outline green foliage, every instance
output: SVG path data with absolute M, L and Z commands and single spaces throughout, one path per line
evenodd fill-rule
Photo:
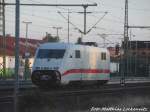
M 4 76 L 3 72 L 0 73 L 0 78 L 5 79 L 14 78 L 14 69 L 10 68 L 6 68 L 6 74 Z M 0 70 L 2 71 L 4 70 Z
M 59 42 L 59 37 L 55 36 L 50 35 L 52 34 L 47 34 L 43 39 L 44 41 L 49 42 Z
M 82 38 L 80 36 L 77 40 L 77 44 L 81 44 L 82 42 Z
M 15 78 L 15 74 L 14 74 L 14 68 L 6 68 L 6 74 L 3 74 L 3 69 L 0 70 L 0 79 L 12 79 Z M 31 69 L 29 67 L 27 67 L 26 76 L 25 77 L 26 77 L 26 79 L 30 79 L 30 76 L 31 76 Z M 19 75 L 20 78 L 24 78 L 21 75 Z M 25 75 L 25 74 L 24 74 Z
M 25 80 L 26 80 L 30 77 L 31 71 L 30 73 L 29 63 L 29 59 L 27 59 L 26 58 L 25 63 L 24 76 Z

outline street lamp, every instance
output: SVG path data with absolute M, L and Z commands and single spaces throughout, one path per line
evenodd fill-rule
M 28 39 L 28 25 L 33 23 L 28 21 L 23 21 L 23 22 L 26 26 L 26 33 L 25 38 L 26 36 L 25 45 L 25 67 L 24 71 L 25 69 L 24 73 L 24 77 L 26 81 L 27 79 L 27 74 L 29 74 L 29 67 L 28 63 L 29 65 L 29 60 L 28 59 L 30 55 L 28 51 L 28 42 L 27 37 Z
M 148 53 L 149 49 L 150 42 L 144 42 L 146 45 L 146 64 L 147 68 L 146 66 L 147 70 L 146 68 L 147 72 L 145 72 L 149 75 L 147 76 L 150 76 L 150 70 L 149 57 L 148 58 L 149 54 L 149 51 Z
M 63 28 L 61 27 L 53 27 L 51 28 L 56 29 L 56 36 L 59 37 L 59 35 L 58 31 Z

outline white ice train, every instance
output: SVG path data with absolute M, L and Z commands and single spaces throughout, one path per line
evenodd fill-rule
M 110 78 L 110 57 L 109 53 L 107 49 L 84 45 L 71 44 L 63 43 L 46 43 L 40 45 L 36 52 L 34 64 L 33 65 L 32 74 L 31 78 L 33 83 L 38 86 L 47 86 L 63 84 L 68 84 L 71 82 L 91 82 L 106 83 Z

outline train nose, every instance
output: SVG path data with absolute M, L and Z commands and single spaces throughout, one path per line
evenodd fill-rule
M 38 86 L 46 86 L 46 87 L 50 86 L 59 85 L 61 80 L 61 76 L 59 72 L 58 71 L 50 70 L 45 71 L 44 69 L 44 71 L 40 70 L 36 70 L 38 71 L 34 71 L 32 74 L 31 78 L 33 83 Z

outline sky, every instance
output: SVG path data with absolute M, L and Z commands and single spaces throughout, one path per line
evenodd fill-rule
M 76 29 L 75 30 L 75 26 L 81 30 L 83 31 L 84 21 L 83 14 L 77 12 L 81 12 L 83 11 L 83 7 L 41 7 L 21 6 L 20 12 L 20 35 L 21 37 L 25 37 L 26 30 L 23 21 L 29 21 L 33 23 L 29 25 L 28 38 L 37 39 L 41 39 L 46 35 L 46 31 L 54 36 L 56 36 L 56 29 L 52 28 L 54 27 L 63 27 L 61 28 L 63 29 L 59 30 L 59 34 L 61 42 L 67 42 L 67 37 L 68 33 L 67 27 L 68 29 L 67 19 L 63 19 L 62 14 L 65 18 L 69 17 L 68 16 L 68 9 L 69 11 L 70 22 L 74 24 L 74 26 L 70 24 L 70 40 L 71 44 L 76 42 L 78 37 L 81 37 L 81 33 Z M 104 34 L 105 34 L 107 41 L 106 39 L 107 46 L 113 46 L 117 43 L 121 43 L 121 41 L 123 37 L 123 35 L 110 35 L 113 34 L 123 34 L 124 30 L 124 14 L 125 0 L 41 0 L 20 0 L 22 4 L 23 3 L 34 3 L 57 4 L 92 4 L 97 3 L 97 6 L 89 6 L 86 10 L 93 13 L 87 13 L 87 30 L 88 30 L 99 20 L 101 21 L 86 35 L 82 35 L 83 37 L 83 41 L 91 41 L 99 43 L 101 45 L 103 44 L 103 40 L 101 36 L 99 35 Z M 150 26 L 150 0 L 128 0 L 129 2 L 129 16 L 128 14 L 129 20 L 129 25 L 132 26 Z M 13 36 L 15 35 L 15 7 L 13 6 L 6 6 L 6 34 L 9 34 Z M 129 29 L 129 36 L 131 33 L 131 40 L 150 40 L 150 29 Z M 5 0 L 6 3 L 15 3 L 15 0 Z M 57 11 L 61 12 L 61 16 Z M 105 13 L 108 12 L 107 14 Z

